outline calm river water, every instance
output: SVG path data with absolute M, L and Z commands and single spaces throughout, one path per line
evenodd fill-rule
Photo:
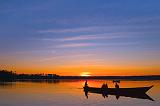
M 121 95 L 118 101 L 114 95 L 110 95 L 109 94 L 107 98 L 104 98 L 101 94 L 89 93 L 88 96 L 88 100 L 86 97 L 82 88 L 84 84 L 85 80 L 60 80 L 58 81 L 38 82 L 20 82 L 0 83 L 0 106 L 160 106 L 160 81 L 121 81 L 120 86 L 121 87 L 141 87 L 154 85 L 154 87 L 150 89 L 147 93 L 151 98 L 155 100 L 156 101 L 152 101 L 147 99 L 137 99 L 139 98 L 122 97 Z M 107 83 L 109 87 L 114 87 L 113 81 L 109 80 L 88 80 L 88 82 L 89 86 L 100 87 L 103 83 Z

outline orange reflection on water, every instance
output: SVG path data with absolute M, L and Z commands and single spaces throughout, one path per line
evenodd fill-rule
M 0 87 L 0 91 L 2 99 L 5 98 L 9 98 L 9 100 L 19 101 L 20 100 L 23 98 L 27 100 L 31 100 L 31 101 L 35 99 L 38 100 L 45 99 L 53 101 L 53 100 L 60 101 L 65 99 L 67 103 L 67 101 L 74 101 L 69 99 L 72 99 L 68 97 L 73 97 L 81 99 L 85 99 L 84 93 L 83 91 L 83 87 L 86 80 L 58 80 L 60 81 L 52 82 L 53 81 L 45 82 L 17 82 L 13 84 L 8 87 Z M 160 87 L 159 82 L 160 84 L 160 81 L 124 81 L 126 80 L 122 81 L 121 80 L 120 87 L 141 87 L 154 85 L 154 87 L 147 92 L 152 98 L 156 100 L 160 98 L 159 93 Z M 88 80 L 88 81 L 89 86 L 96 87 L 102 87 L 100 86 L 104 83 L 107 83 L 109 88 L 113 88 L 114 86 L 114 84 L 112 80 Z M 91 94 L 90 97 L 91 98 L 95 100 L 94 98 L 96 97 L 101 99 L 101 95 Z M 0 85 L 3 86 L 7 86 L 7 84 L 5 85 Z

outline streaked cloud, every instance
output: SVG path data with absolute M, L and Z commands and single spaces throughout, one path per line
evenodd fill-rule
M 58 29 L 50 28 L 51 29 L 38 30 L 37 32 L 42 34 L 51 33 L 59 34 L 70 33 L 78 33 L 82 32 L 80 33 L 89 32 L 100 32 L 98 33 L 103 32 L 103 33 L 106 32 L 123 32 L 121 31 L 126 32 L 128 31 L 135 32 L 135 31 L 142 32 L 140 31 L 144 32 L 144 30 L 148 32 L 148 31 L 151 32 L 150 30 L 146 30 L 152 28 L 157 28 L 157 26 L 145 24 L 141 24 L 141 22 L 146 21 L 149 23 L 150 21 L 154 21 L 154 19 L 155 18 L 151 19 L 152 18 L 144 19 L 140 19 L 142 20 L 138 19 L 137 20 L 135 19 L 131 19 L 133 18 L 129 19 L 127 25 L 126 23 L 122 24 L 112 25 L 105 25 L 99 26 L 101 25 L 97 26 L 93 25 L 89 26 L 85 26 L 70 28 L 62 28 Z M 159 17 L 156 17 L 155 19 L 158 20 L 159 20 Z M 138 25 L 133 23 L 139 23 Z
M 89 53 L 87 54 L 78 54 L 64 55 L 59 55 L 50 57 L 46 57 L 46 58 L 40 60 L 41 62 L 46 61 L 54 60 L 58 59 L 71 58 L 84 57 L 92 56 L 97 55 L 93 53 Z
M 72 41 L 87 40 L 93 40 L 100 39 L 98 40 L 103 39 L 112 39 L 125 38 L 136 37 L 134 36 L 141 33 L 131 32 L 115 32 L 111 33 L 106 33 L 98 34 L 100 33 L 96 34 L 91 34 L 87 35 L 83 34 L 85 35 L 80 35 L 76 36 L 78 35 L 65 37 L 59 38 L 45 38 L 39 39 L 37 40 L 50 41 Z
M 56 48 L 67 48 L 78 47 L 82 47 L 95 46 L 97 44 L 95 43 L 72 43 L 68 44 L 61 44 L 56 46 Z
M 128 37 L 125 35 L 120 35 L 116 36 L 118 35 L 114 36 L 110 36 L 110 34 L 108 33 L 105 33 L 103 34 L 88 35 L 84 35 L 71 37 L 61 38 L 63 39 L 56 39 L 59 41 L 71 41 L 84 40 L 88 40 L 101 39 L 112 39 L 117 38 Z
M 55 47 L 58 48 L 70 48 L 83 47 L 88 47 L 101 46 L 120 46 L 124 45 L 122 46 L 127 45 L 134 45 L 139 43 L 137 42 L 120 42 L 116 43 L 70 43 L 60 44 Z
M 91 27 L 84 27 L 76 28 L 62 29 L 53 29 L 41 30 L 37 32 L 42 33 L 65 33 L 74 32 L 72 33 L 76 32 L 89 31 L 93 31 L 94 29 L 98 29 L 103 27 L 89 26 Z

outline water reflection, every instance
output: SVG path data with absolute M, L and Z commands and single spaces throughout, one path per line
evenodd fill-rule
M 13 85 L 14 87 L 15 83 L 11 82 L 0 82 L 0 88 L 12 88 Z
M 82 87 L 84 86 L 84 84 L 85 80 L 61 80 L 53 81 L 49 80 L 51 81 L 22 81 L 2 83 L 0 85 L 0 106 L 89 106 L 93 105 L 96 106 L 126 106 L 159 106 L 160 102 L 159 101 L 160 97 L 159 93 L 160 85 L 159 86 L 160 81 L 122 81 L 119 88 L 123 87 L 127 88 L 138 87 L 143 86 L 141 85 L 148 86 L 149 86 L 153 84 L 155 86 L 146 93 L 149 95 L 147 95 L 135 95 L 125 95 L 125 97 L 121 95 L 113 95 L 106 93 L 97 93 L 89 91 L 84 93 Z M 90 86 L 101 86 L 104 82 L 108 84 L 108 88 L 114 88 L 114 84 L 113 84 L 112 80 L 88 80 Z M 155 102 L 150 101 L 147 96 L 150 95 L 151 96 L 155 99 Z M 89 95 L 89 99 L 85 98 L 84 94 L 88 97 Z M 126 96 L 131 97 L 133 97 L 130 99 L 131 98 L 125 98 Z M 118 100 L 115 100 L 116 96 L 117 96 Z M 139 99 L 132 99 L 134 97 Z M 103 98 L 105 97 L 106 99 Z
M 18 82 L 24 83 L 22 82 L 26 83 L 28 82 L 29 83 L 42 83 L 40 84 L 44 83 L 42 84 L 47 83 L 56 84 L 60 82 L 60 80 L 30 80 L 26 79 L 28 80 L 20 80 L 8 82 L 2 81 L 0 81 L 0 88 L 11 88 L 16 85 L 17 81 Z
M 88 93 L 102 94 L 101 95 L 103 96 L 101 97 L 107 98 L 109 94 L 110 95 L 114 95 L 118 101 L 119 97 L 120 99 L 120 96 L 133 98 L 142 99 L 147 99 L 153 101 L 154 101 L 151 97 L 146 94 L 147 91 L 153 87 L 153 86 L 148 87 L 144 87 L 130 88 L 108 88 L 108 85 L 107 88 L 103 88 L 103 84 L 101 88 L 91 87 L 88 86 L 87 82 L 85 82 L 85 86 L 82 88 L 84 88 L 84 92 L 87 99 L 88 99 Z

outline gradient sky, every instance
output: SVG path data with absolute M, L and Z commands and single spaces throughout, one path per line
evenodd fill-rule
M 160 0 L 1 0 L 0 3 L 0 69 L 4 69 L 13 70 L 19 73 L 55 73 L 61 75 L 80 75 L 85 72 L 92 75 L 153 75 L 160 74 Z

